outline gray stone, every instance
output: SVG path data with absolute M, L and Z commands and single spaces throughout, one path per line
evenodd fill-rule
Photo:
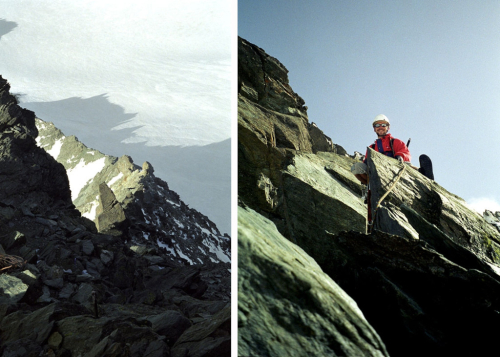
M 24 283 L 21 279 L 6 274 L 2 274 L 0 277 L 0 304 L 14 304 L 18 302 L 25 294 L 28 289 L 28 285 Z
M 73 293 L 75 289 L 75 287 L 73 284 L 69 283 L 68 283 L 60 290 L 59 294 L 59 298 L 62 299 L 69 299 Z
M 64 278 L 55 278 L 57 279 L 44 280 L 44 284 L 50 287 L 56 288 L 59 289 L 63 287 L 64 280 L 62 279 Z
M 94 290 L 93 286 L 87 283 L 82 283 L 78 288 L 76 293 L 73 297 L 72 300 L 77 302 L 81 304 L 87 304 L 90 300 L 93 289 Z
M 114 255 L 112 251 L 104 250 L 102 250 L 100 256 L 101 260 L 103 263 L 103 264 L 107 266 L 108 265 L 113 261 L 114 257 Z
M 50 290 L 48 286 L 43 286 L 42 289 L 42 294 L 37 300 L 38 303 L 43 303 L 52 302 L 53 300 L 51 297 L 51 295 Z
M 167 337 L 167 342 L 170 346 L 174 344 L 184 331 L 192 325 L 189 319 L 184 316 L 184 315 L 177 311 L 167 311 L 157 315 L 146 317 L 147 320 L 152 323 L 152 330 L 159 334 Z
M 93 252 L 94 250 L 94 246 L 91 240 L 84 240 L 80 243 L 82 243 L 82 250 L 85 254 L 90 256 Z

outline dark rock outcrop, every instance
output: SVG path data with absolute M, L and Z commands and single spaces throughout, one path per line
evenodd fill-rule
M 128 227 L 128 222 L 123 209 L 117 200 L 112 190 L 108 187 L 106 183 L 102 182 L 99 186 L 99 205 L 96 210 L 97 222 L 96 226 L 99 232 L 104 233 L 121 236 Z
M 11 218 L 24 212 L 39 213 L 44 213 L 45 207 L 58 205 L 63 206 L 71 206 L 71 201 L 68 181 L 63 166 L 55 161 L 43 150 L 37 147 L 35 139 L 38 133 L 35 123 L 35 117 L 34 113 L 19 107 L 15 98 L 9 92 L 10 86 L 6 80 L 0 77 L 0 216 L 0 224 L 6 224 Z
M 103 211 L 101 228 L 108 233 L 114 229 L 117 235 L 98 233 L 94 222 L 82 216 L 72 203 L 72 195 L 83 187 L 70 187 L 66 168 L 36 144 L 35 114 L 20 108 L 10 94 L 7 82 L 0 76 L 0 164 L 1 187 L 0 192 L 0 254 L 20 257 L 23 263 L 0 270 L 0 354 L 4 356 L 169 356 L 173 355 L 192 356 L 229 355 L 226 347 L 230 340 L 229 318 L 227 313 L 230 290 L 228 263 L 210 263 L 202 265 L 184 265 L 157 244 L 138 244 L 135 236 L 142 232 L 155 231 L 158 227 L 135 223 L 135 231 L 121 225 L 123 214 L 118 208 L 122 204 L 113 199 L 114 194 L 104 182 L 101 192 Z M 153 207 L 155 201 L 137 183 L 139 176 L 152 178 L 153 169 L 147 163 L 140 171 L 124 156 L 112 169 L 120 167 L 131 184 L 130 188 L 143 194 L 127 196 L 140 207 L 140 199 L 149 202 L 142 207 Z M 96 162 L 80 157 L 73 168 L 82 179 L 88 174 L 88 165 Z M 185 215 L 189 210 L 175 212 L 171 214 Z M 73 145 L 87 149 L 74 140 Z M 85 156 L 81 150 L 73 153 Z M 99 199 L 95 190 L 93 199 Z M 101 154 L 102 162 L 108 158 Z M 184 234 L 189 235 L 187 227 Z M 170 193 L 165 189 L 162 194 Z
M 500 314 L 500 237 L 497 217 L 490 213 L 486 219 L 469 208 L 463 200 L 408 166 L 404 168 L 397 161 L 369 150 L 368 162 L 372 195 L 371 208 L 375 218 L 372 234 L 365 234 L 367 210 L 361 199 L 362 188 L 348 168 L 362 155 L 349 156 L 328 137 L 322 138 L 315 125 L 309 124 L 304 105 L 289 87 L 284 67 L 256 46 L 239 39 L 240 81 L 238 120 L 238 145 L 240 221 L 239 226 L 239 342 L 242 355 L 280 356 L 287 354 L 289 346 L 294 346 L 294 355 L 372 355 L 382 352 L 394 356 L 452 355 L 486 355 L 495 348 L 495 336 Z M 341 329 L 353 321 L 353 315 L 333 308 L 331 304 L 358 306 L 365 317 L 355 329 Z M 319 275 L 333 280 L 329 285 L 317 283 Z M 361 335 L 339 333 L 329 336 L 335 330 L 357 332 Z M 306 264 L 305 257 L 319 265 L 316 269 Z M 305 315 L 312 324 L 303 324 Z M 316 294 L 323 299 L 311 299 Z

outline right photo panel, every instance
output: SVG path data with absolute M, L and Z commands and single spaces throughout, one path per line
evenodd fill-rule
M 500 118 L 500 4 L 444 1 L 395 2 L 391 1 L 238 1 L 238 356 L 485 356 L 496 350 L 497 328 L 500 323 L 500 169 L 491 162 L 492 153 L 499 151 Z

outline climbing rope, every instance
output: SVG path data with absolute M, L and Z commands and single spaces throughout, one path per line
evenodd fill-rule
M 368 223 L 368 234 L 370 234 L 373 228 L 377 211 L 380 206 L 382 202 L 393 189 L 401 177 L 406 168 L 407 164 L 403 164 L 402 168 L 396 177 L 396 178 L 392 184 L 386 192 L 379 200 L 377 204 L 373 213 L 371 223 Z
M 22 257 L 11 255 L 4 254 L 0 254 L 0 272 L 8 269 L 15 268 L 22 268 L 26 263 L 26 262 Z

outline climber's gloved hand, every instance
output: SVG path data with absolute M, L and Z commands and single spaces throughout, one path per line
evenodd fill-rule
M 397 160 L 401 163 L 404 163 L 404 159 L 400 156 L 396 156 Z

